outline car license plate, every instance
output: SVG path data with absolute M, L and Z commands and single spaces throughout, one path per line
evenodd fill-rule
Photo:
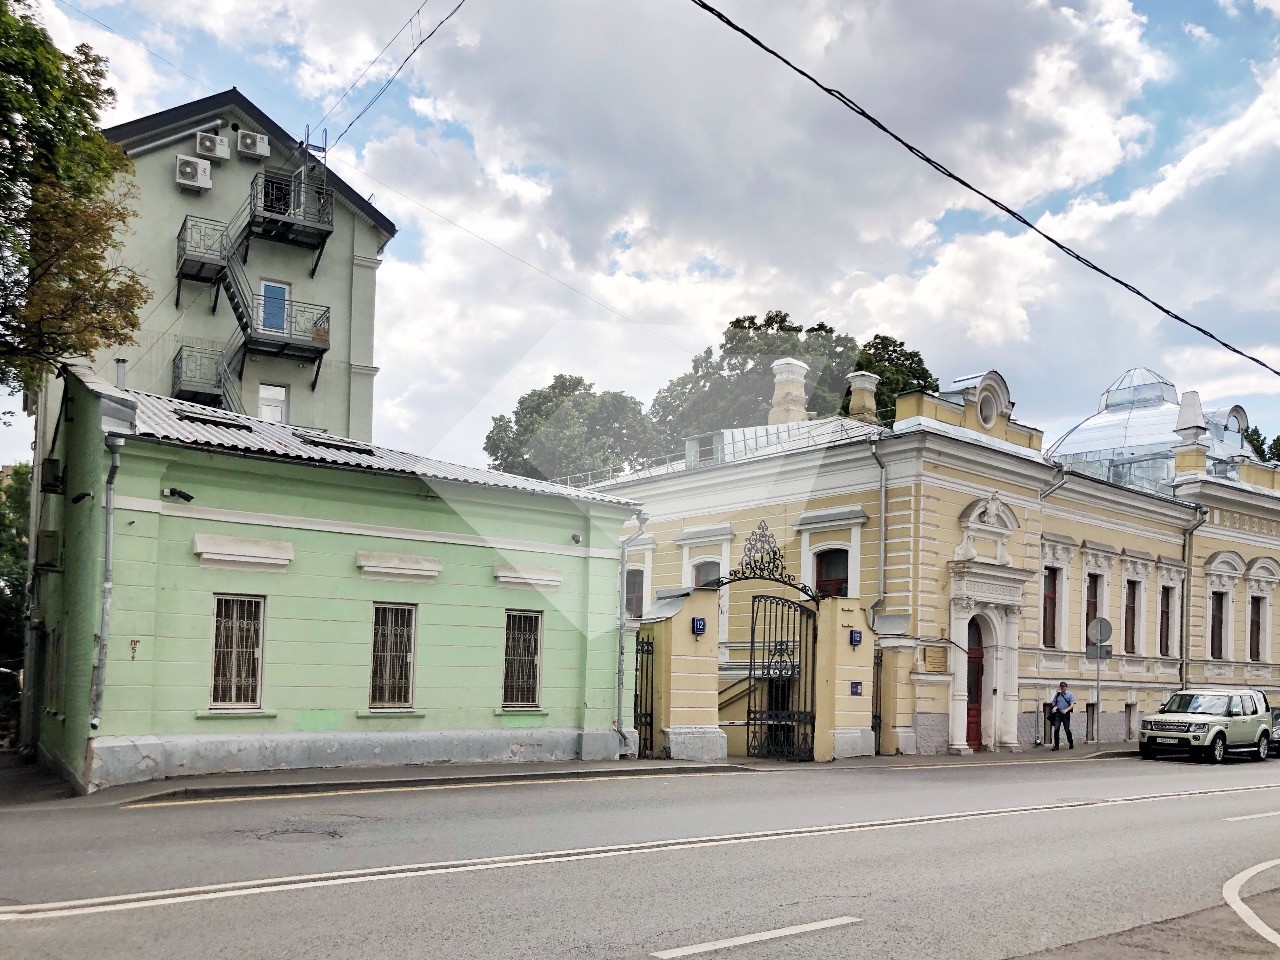
M 1178 738 L 1172 738 L 1165 737 L 1161 738 L 1156 738 L 1156 744 L 1177 745 L 1183 742 Z

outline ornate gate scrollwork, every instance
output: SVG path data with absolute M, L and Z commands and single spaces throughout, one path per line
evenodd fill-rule
M 756 529 L 748 536 L 739 567 L 733 569 L 725 576 L 709 585 L 719 587 L 730 583 L 756 579 L 774 582 L 793 588 L 816 603 L 821 598 L 816 590 L 787 572 L 783 553 L 766 522 L 762 520 Z

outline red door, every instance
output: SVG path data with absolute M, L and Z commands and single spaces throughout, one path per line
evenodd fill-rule
M 967 696 L 967 744 L 975 751 L 981 749 L 982 740 L 983 640 L 980 624 L 975 618 L 969 622 L 968 633 L 968 673 Z

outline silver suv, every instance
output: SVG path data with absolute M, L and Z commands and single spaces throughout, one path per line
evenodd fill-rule
M 1139 751 L 1143 758 L 1151 758 L 1160 752 L 1182 752 L 1211 763 L 1221 763 L 1229 752 L 1246 752 L 1256 760 L 1266 760 L 1270 753 L 1273 733 L 1271 708 L 1264 693 L 1255 689 L 1185 689 L 1174 694 L 1157 714 L 1145 716 L 1141 723 Z

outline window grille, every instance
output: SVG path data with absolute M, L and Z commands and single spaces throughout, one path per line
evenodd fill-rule
M 416 608 L 412 605 L 375 604 L 374 611 L 370 708 L 405 708 L 412 706 L 412 687 Z
M 261 648 L 264 598 L 220 596 L 216 598 L 214 633 L 213 670 L 211 702 L 214 707 L 257 707 L 260 702 Z
M 536 707 L 538 703 L 538 680 L 541 624 L 541 612 L 507 611 L 506 616 L 505 649 L 503 690 L 503 707 Z

